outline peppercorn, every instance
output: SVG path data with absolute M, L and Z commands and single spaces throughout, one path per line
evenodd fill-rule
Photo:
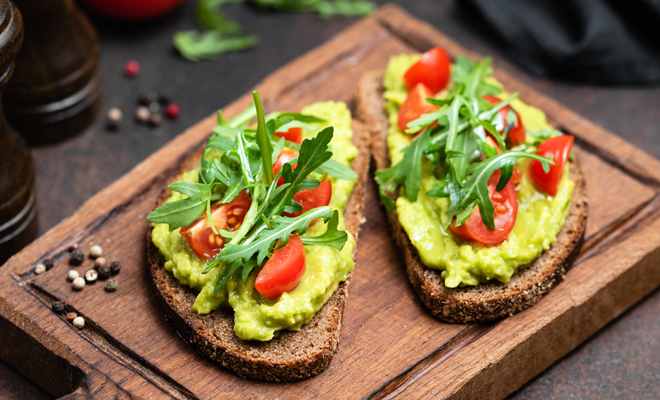
M 123 70 L 125 75 L 129 77 L 134 77 L 138 75 L 140 71 L 140 66 L 138 62 L 134 60 L 128 60 L 124 65 L 124 66 Z
M 47 271 L 53 268 L 54 264 L 54 263 L 52 259 L 46 259 L 41 263 L 43 263 Z
M 170 103 L 165 109 L 165 115 L 170 119 L 176 119 L 179 115 L 180 111 L 180 107 L 175 103 Z
M 97 269 L 102 266 L 106 264 L 106 260 L 104 257 L 100 257 L 96 259 L 94 264 Z
M 90 248 L 90 256 L 95 259 L 101 256 L 103 252 L 102 248 L 100 246 L 96 245 L 95 245 Z
M 121 269 L 121 265 L 118 261 L 114 261 L 110 264 L 111 272 L 114 276 L 115 275 L 119 273 Z
M 77 316 L 79 317 L 74 318 L 72 322 L 72 323 L 76 328 L 81 329 L 84 327 L 85 323 L 85 321 L 83 317 Z
M 159 126 L 162 122 L 162 118 L 160 114 L 152 114 L 149 121 L 151 126 Z
M 166 105 L 171 103 L 171 100 L 169 96 L 164 94 L 160 94 L 158 98 L 158 102 L 163 105 Z
M 92 283 L 96 281 L 98 277 L 98 273 L 95 269 L 91 269 L 85 272 L 85 279 L 87 283 Z
M 106 123 L 109 129 L 118 129 L 121 125 L 123 117 L 123 113 L 119 108 L 113 107 L 108 110 L 106 117 Z
M 75 279 L 79 277 L 79 273 L 75 270 L 70 270 L 67 276 L 70 281 L 74 281 Z
M 78 266 L 82 264 L 84 260 L 85 257 L 83 253 L 80 249 L 74 249 L 70 257 L 69 262 L 71 265 Z
M 57 313 L 58 314 L 62 314 L 65 310 L 65 303 L 62 301 L 55 301 L 52 305 L 51 307 L 53 312 Z
M 141 93 L 138 99 L 139 104 L 144 105 L 148 105 L 153 102 L 158 101 L 159 97 L 158 93 L 151 91 L 147 91 Z
M 72 244 L 71 244 L 68 249 L 70 253 L 71 252 L 72 252 L 78 248 L 78 244 L 76 243 Z
M 111 279 L 106 282 L 105 289 L 106 292 L 114 292 L 117 290 L 118 286 L 118 281 L 113 279 Z
M 74 279 L 72 284 L 73 288 L 74 289 L 78 290 L 82 290 L 85 286 L 86 283 L 84 278 L 80 277 L 78 277 Z
M 150 112 L 155 113 L 157 113 L 160 109 L 160 105 L 158 102 L 154 101 L 155 102 L 151 102 L 148 107 Z
M 66 314 L 66 317 L 67 321 L 72 322 L 77 316 L 78 315 L 74 312 L 70 312 Z
M 36 265 L 34 269 L 34 273 L 37 275 L 39 275 L 45 272 L 46 270 L 46 266 L 42 263 L 40 263 Z
M 151 114 L 148 108 L 144 106 L 140 106 L 136 108 L 135 114 L 135 118 L 138 122 L 143 123 L 148 122 L 151 115 Z
M 111 275 L 111 269 L 109 265 L 104 265 L 98 268 L 98 279 L 103 280 L 108 279 Z

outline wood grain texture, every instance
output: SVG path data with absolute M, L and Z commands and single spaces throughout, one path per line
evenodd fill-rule
M 408 284 L 401 259 L 389 235 L 385 217 L 378 205 L 375 185 L 370 181 L 367 188 L 366 222 L 362 227 L 356 262 L 338 350 L 328 369 L 317 377 L 292 384 L 268 384 L 242 379 L 199 356 L 178 337 L 159 311 L 150 282 L 143 239 L 149 224 L 144 220 L 168 178 L 182 161 L 199 149 L 215 122 L 212 116 L 182 134 L 83 205 L 80 210 L 0 267 L 0 316 L 3 347 L 1 357 L 55 396 L 70 391 L 69 399 L 95 394 L 98 398 L 129 397 L 156 398 L 249 398 L 374 397 L 503 398 L 660 284 L 660 201 L 657 194 L 660 178 L 660 162 L 523 85 L 500 71 L 495 73 L 510 91 L 520 91 L 523 100 L 544 110 L 555 125 L 576 136 L 590 198 L 590 213 L 586 247 L 564 281 L 532 309 L 497 323 L 474 325 L 444 325 L 426 313 Z M 428 25 L 412 18 L 396 7 L 387 5 L 320 47 L 270 75 L 258 87 L 267 110 L 299 109 L 310 102 L 328 99 L 350 101 L 361 73 L 384 67 L 391 54 L 422 51 L 440 43 L 454 56 L 467 52 Z M 66 276 L 69 244 L 77 242 L 86 253 L 92 244 L 102 244 L 107 259 L 122 261 L 118 292 L 104 293 L 102 283 L 87 286 L 82 292 L 73 292 Z M 87 324 L 80 332 L 48 307 L 54 299 L 67 300 L 69 308 L 85 316 Z M 30 273 L 35 263 L 46 257 L 55 257 L 55 268 L 38 277 Z M 225 108 L 227 116 L 234 115 L 249 103 L 248 95 Z M 52 367 L 42 371 L 34 368 L 44 357 Z M 31 341 L 29 354 L 15 349 L 24 341 Z M 91 267 L 91 260 L 86 260 L 79 272 Z

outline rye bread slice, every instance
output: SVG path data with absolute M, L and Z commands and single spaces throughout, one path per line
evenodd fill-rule
M 191 309 L 198 292 L 184 285 L 164 268 L 164 259 L 152 241 L 150 228 L 147 237 L 147 260 L 150 267 L 156 294 L 166 317 L 182 338 L 204 356 L 232 370 L 242 377 L 272 382 L 291 382 L 314 376 L 326 369 L 337 350 L 344 308 L 348 293 L 349 279 L 342 283 L 331 297 L 313 318 L 297 332 L 285 330 L 269 342 L 240 340 L 234 332 L 234 315 L 232 309 L 218 309 L 206 315 L 200 315 Z M 359 122 L 353 121 L 353 143 L 358 147 L 358 154 L 351 165 L 358 175 L 358 180 L 348 201 L 344 214 L 346 229 L 354 235 L 357 241 L 359 226 L 363 221 L 363 212 L 366 182 L 370 160 L 370 138 L 368 130 Z M 170 182 L 177 181 L 182 173 L 198 166 L 201 150 L 182 165 Z M 160 194 L 156 207 L 162 205 L 171 194 L 168 188 Z
M 584 178 L 578 160 L 571 162 L 570 175 L 575 184 L 570 210 L 564 226 L 560 232 L 555 243 L 529 266 L 513 275 L 509 283 L 491 282 L 472 287 L 447 288 L 441 276 L 441 271 L 430 269 L 423 265 L 418 253 L 400 224 L 395 210 L 387 214 L 393 236 L 405 259 L 407 275 L 415 291 L 429 311 L 440 320 L 452 323 L 462 323 L 500 319 L 531 307 L 562 280 L 579 251 L 583 240 L 587 217 L 587 199 Z M 369 128 L 372 136 L 372 153 L 377 169 L 389 168 L 390 164 L 387 142 L 388 122 L 383 95 L 383 71 L 374 71 L 363 75 L 358 88 L 357 115 Z

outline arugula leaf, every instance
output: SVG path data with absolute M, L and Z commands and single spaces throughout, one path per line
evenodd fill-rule
M 332 217 L 333 212 L 328 205 L 310 210 L 294 218 L 279 216 L 275 216 L 269 220 L 275 229 L 264 229 L 257 235 L 254 241 L 246 244 L 239 245 L 228 243 L 216 258 L 218 261 L 229 264 L 239 260 L 246 262 L 256 254 L 258 264 L 262 263 L 266 257 L 271 247 L 277 240 L 281 240 L 281 245 L 288 243 L 289 236 L 296 230 L 301 234 L 305 232 L 311 222 L 318 218 L 323 218 L 325 222 Z
M 168 189 L 187 195 L 187 198 L 172 202 L 166 203 L 152 212 L 147 216 L 147 220 L 153 223 L 163 223 L 168 224 L 170 231 L 190 224 L 202 215 L 212 194 L 210 184 L 205 184 L 185 182 L 178 182 L 168 185 Z
M 326 232 L 319 236 L 311 237 L 301 236 L 301 239 L 304 245 L 326 245 L 331 246 L 341 251 L 347 240 L 348 236 L 345 231 L 338 230 L 339 216 L 338 211 L 335 210 L 326 227 Z
M 210 60 L 214 60 L 217 55 L 228 52 L 247 49 L 256 45 L 259 41 L 257 36 L 248 36 L 228 37 L 223 33 L 213 30 L 207 31 L 201 34 L 196 31 L 193 30 L 189 31 L 181 31 L 174 34 L 173 41 L 174 45 L 183 57 L 191 61 Z
M 270 185 L 274 178 L 273 167 L 273 155 L 274 155 L 272 143 L 266 130 L 266 124 L 264 116 L 263 109 L 259 95 L 257 91 L 252 91 L 253 96 L 257 111 L 258 123 L 256 141 L 261 153 L 262 165 L 262 171 L 264 175 L 266 184 Z
M 332 159 L 328 159 L 328 160 L 315 170 L 322 175 L 326 173 L 329 175 L 339 179 L 350 180 L 354 180 L 358 178 L 357 173 L 353 170 L 345 165 L 338 162 Z

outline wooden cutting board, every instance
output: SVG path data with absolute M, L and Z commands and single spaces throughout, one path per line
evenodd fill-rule
M 333 398 L 408 398 L 499 399 L 505 397 L 660 285 L 660 161 L 524 85 L 498 69 L 494 74 L 510 92 L 518 91 L 522 100 L 545 111 L 554 125 L 577 137 L 577 152 L 586 174 L 590 213 L 584 248 L 565 280 L 532 309 L 493 324 L 445 325 L 426 312 L 417 300 L 405 276 L 402 260 L 389 236 L 384 211 L 379 207 L 375 184 L 369 183 L 365 222 L 360 233 L 356 263 L 338 351 L 327 370 L 315 378 L 291 384 L 272 384 L 242 379 L 227 370 L 204 359 L 182 341 L 165 320 L 156 303 L 145 258 L 146 217 L 175 167 L 201 146 L 215 123 L 213 115 L 192 127 L 86 203 L 77 212 L 7 262 L 0 271 L 0 356 L 54 396 L 113 398 Z M 284 66 L 258 85 L 266 110 L 297 110 L 309 103 L 330 99 L 352 103 L 357 82 L 363 72 L 384 67 L 392 54 L 424 51 L 436 45 L 444 46 L 453 57 L 462 54 L 476 57 L 427 24 L 413 18 L 396 6 L 387 5 L 320 47 Z M 122 262 L 118 292 L 105 294 L 102 282 L 87 286 L 82 292 L 74 292 L 66 278 L 69 268 L 67 247 L 76 242 L 86 254 L 93 243 L 102 245 L 107 259 Z M 63 300 L 88 322 L 80 331 L 49 309 L 54 300 Z M 52 257 L 56 260 L 54 268 L 37 277 L 32 271 L 38 261 Z M 233 116 L 250 103 L 249 94 L 225 108 L 226 115 Z M 89 258 L 79 272 L 92 267 Z

